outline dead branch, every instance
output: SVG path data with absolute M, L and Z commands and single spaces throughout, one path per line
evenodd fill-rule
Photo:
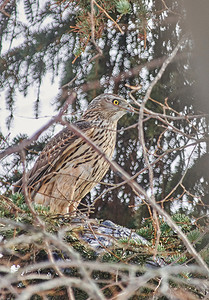
M 16 145 L 8 148 L 0 153 L 0 159 L 13 153 L 22 151 L 22 150 L 28 146 L 33 142 L 37 140 L 40 135 L 52 125 L 60 121 L 64 113 L 67 109 L 69 105 L 70 105 L 75 101 L 76 97 L 76 93 L 74 92 L 72 92 L 71 96 L 70 94 L 64 105 L 58 114 L 54 117 L 45 125 L 34 134 L 31 138 L 23 140 L 19 145 Z

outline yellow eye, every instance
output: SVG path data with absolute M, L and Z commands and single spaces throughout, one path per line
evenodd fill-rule
M 111 102 L 115 105 L 119 105 L 119 101 L 115 99 Z

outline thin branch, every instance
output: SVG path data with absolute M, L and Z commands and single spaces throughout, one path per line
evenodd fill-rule
M 150 198 L 152 202 L 155 202 L 154 189 L 154 174 L 153 169 L 149 161 L 149 159 L 145 143 L 144 131 L 143 126 L 144 112 L 145 106 L 150 97 L 153 88 L 160 79 L 162 76 L 166 68 L 172 60 L 176 55 L 182 43 L 182 39 L 174 49 L 170 55 L 165 61 L 161 67 L 160 70 L 157 75 L 151 83 L 148 88 L 144 98 L 140 106 L 138 125 L 139 139 L 142 147 L 143 155 L 146 165 L 148 169 L 149 175 L 150 188 L 151 194 Z M 157 252 L 157 248 L 159 243 L 161 233 L 158 218 L 156 212 L 157 211 L 153 207 L 154 211 L 153 213 L 154 221 L 154 226 L 157 236 L 155 248 L 155 252 L 154 256 L 156 256 Z
M 45 225 L 43 221 L 40 218 L 36 212 L 32 204 L 31 198 L 29 196 L 27 185 L 27 175 L 25 165 L 25 154 L 23 149 L 21 152 L 22 163 L 23 167 L 23 174 L 22 179 L 23 185 L 23 191 L 25 198 L 24 196 L 25 201 L 31 212 L 37 224 L 38 225 L 42 227 L 44 230 Z
M 96 1 L 92 0 L 91 1 L 91 12 L 90 16 L 91 22 L 91 40 L 96 49 L 98 53 L 92 58 L 91 59 L 88 63 L 90 63 L 94 60 L 103 55 L 103 53 L 101 49 L 97 44 L 95 40 L 95 24 L 94 20 L 95 16 L 94 3 Z
M 112 21 L 121 33 L 121 34 L 125 34 L 124 33 L 123 31 L 120 27 L 110 15 L 98 4 L 97 3 L 95 0 L 93 0 L 93 3 L 104 13 L 107 17 L 108 18 Z
M 0 153 L 0 159 L 1 159 L 6 156 L 7 156 L 16 152 L 20 152 L 21 151 L 28 146 L 33 142 L 37 140 L 40 135 L 52 125 L 55 123 L 57 123 L 61 120 L 62 116 L 67 109 L 69 105 L 73 103 L 75 101 L 76 97 L 76 93 L 74 92 L 72 92 L 67 99 L 64 105 L 58 114 L 54 117 L 45 125 L 32 136 L 31 138 L 23 140 L 19 145 L 12 146 L 1 152 Z
M 99 88 L 102 86 L 111 82 L 117 83 L 123 81 L 128 78 L 132 78 L 136 76 L 139 76 L 140 71 L 144 68 L 151 70 L 160 67 L 163 63 L 166 60 L 167 56 L 162 56 L 162 57 L 155 59 L 139 65 L 126 71 L 120 73 L 116 76 L 112 76 L 108 78 L 103 81 L 102 85 L 101 86 L 100 80 L 95 80 L 78 86 L 78 88 L 85 92 L 90 90 Z M 173 61 L 177 61 L 183 59 L 187 57 L 187 53 L 179 53 L 181 54 L 177 54 L 173 60 Z M 71 80 L 70 82 L 61 87 L 66 87 L 70 84 Z
M 1 12 L 6 16 L 10 18 L 10 14 L 5 11 L 4 9 L 6 5 L 10 2 L 10 0 L 6 0 L 1 4 L 0 8 L 0 12 Z M 13 0 L 13 4 L 15 4 L 15 1 Z
M 112 171 L 118 172 L 123 180 L 126 180 L 129 185 L 138 193 L 144 195 L 144 196 L 146 200 L 160 215 L 164 216 L 165 219 L 167 223 L 173 230 L 177 232 L 178 235 L 183 242 L 189 252 L 196 260 L 200 266 L 204 267 L 207 271 L 209 274 L 209 270 L 206 264 L 202 258 L 197 252 L 192 245 L 186 236 L 179 227 L 172 219 L 167 212 L 158 205 L 152 198 L 148 196 L 147 192 L 136 182 L 132 180 L 131 176 L 125 171 L 115 162 L 105 155 L 103 151 L 96 145 L 80 130 L 75 126 L 66 122 L 63 122 L 63 124 L 67 125 L 70 130 L 71 130 L 79 136 L 95 150 L 110 164 L 110 167 L 114 170 Z

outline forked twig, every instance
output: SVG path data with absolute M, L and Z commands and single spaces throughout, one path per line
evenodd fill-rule
M 102 7 L 94 0 L 92 0 L 95 5 L 110 19 L 115 25 L 122 34 L 124 34 L 123 30 L 120 28 L 120 27 L 115 21 Z

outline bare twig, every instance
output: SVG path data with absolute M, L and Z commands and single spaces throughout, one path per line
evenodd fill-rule
M 40 218 L 36 212 L 32 204 L 32 202 L 29 196 L 27 185 L 27 176 L 25 166 L 25 154 L 23 149 L 21 152 L 21 153 L 23 169 L 23 174 L 22 179 L 23 185 L 23 192 L 25 196 L 25 201 L 29 208 L 37 224 L 38 225 L 42 227 L 44 230 L 45 225 L 43 221 Z
M 114 19 L 112 19 L 112 18 L 99 4 L 94 0 L 93 1 L 93 3 L 107 16 L 115 25 L 121 33 L 122 34 L 124 34 L 123 30 L 122 30 L 118 24 L 116 23 Z
M 137 66 L 126 71 L 120 73 L 116 76 L 112 76 L 106 79 L 105 78 L 102 85 L 107 84 L 110 82 L 119 83 L 117 82 L 123 81 L 128 78 L 132 78 L 139 75 L 140 71 L 144 68 L 151 70 L 161 66 L 165 60 L 166 60 L 167 56 L 162 56 L 162 57 L 155 59 L 152 60 Z M 78 86 L 81 90 L 85 92 L 94 89 L 100 88 L 101 86 L 100 80 L 95 80 Z M 179 53 L 181 54 L 177 54 L 174 58 L 173 61 L 177 61 L 186 58 L 187 53 Z M 71 81 L 70 82 L 65 84 L 62 88 L 69 86 Z
M 98 45 L 95 40 L 95 24 L 94 20 L 95 16 L 94 5 L 95 1 L 93 0 L 91 0 L 91 16 L 90 14 L 91 20 L 91 40 L 96 49 L 98 53 L 89 61 L 89 63 L 96 59 L 97 58 L 103 55 L 103 53 L 101 49 Z
M 1 4 L 0 8 L 0 12 L 1 12 L 6 16 L 10 18 L 10 14 L 5 11 L 4 9 L 5 7 L 11 0 L 6 0 Z M 15 4 L 15 2 L 16 1 L 12 0 L 13 4 Z
M 160 70 L 157 75 L 151 83 L 148 88 L 144 98 L 140 106 L 138 125 L 139 139 L 142 147 L 144 159 L 148 169 L 149 173 L 149 178 L 151 195 L 150 199 L 152 200 L 152 203 L 155 202 L 154 189 L 154 178 L 153 169 L 149 161 L 145 143 L 144 132 L 143 126 L 144 112 L 145 106 L 150 97 L 153 88 L 160 79 L 169 63 L 170 63 L 177 53 L 178 49 L 179 49 L 181 44 L 182 44 L 182 40 L 181 40 L 172 52 L 170 56 L 165 60 Z M 155 255 L 156 255 L 160 237 L 160 228 L 159 223 L 155 209 L 154 210 L 153 214 L 154 218 L 156 227 L 157 237 L 155 251 Z
M 33 135 L 30 139 L 26 139 L 24 140 L 18 145 L 13 146 L 8 148 L 0 153 L 0 159 L 1 159 L 6 156 L 16 152 L 20 152 L 21 151 L 28 146 L 34 141 L 36 141 L 41 134 L 52 125 L 55 123 L 59 122 L 61 120 L 62 116 L 67 109 L 69 105 L 73 103 L 75 101 L 76 97 L 76 93 L 74 92 L 72 92 L 69 96 L 65 103 L 63 107 L 58 114 L 54 117 L 45 125 Z
M 149 197 L 147 193 L 139 184 L 132 180 L 131 176 L 126 172 L 115 162 L 105 155 L 103 151 L 96 145 L 87 137 L 85 135 L 83 132 L 73 125 L 71 124 L 63 123 L 66 125 L 74 132 L 79 136 L 94 149 L 109 163 L 111 168 L 116 172 L 120 172 L 119 173 L 124 180 L 126 180 L 129 185 L 138 193 L 144 195 L 144 196 L 147 201 L 160 215 L 164 216 L 165 219 L 169 226 L 176 232 L 187 248 L 189 252 L 196 260 L 201 267 L 203 267 L 209 272 L 207 265 L 191 244 L 186 236 L 179 227 L 172 219 L 167 212 L 163 209 L 150 197 Z
M 33 294 L 38 293 L 62 286 L 73 286 L 84 289 L 92 299 L 106 299 L 99 289 L 98 283 L 102 282 L 91 278 L 92 271 L 98 271 L 107 272 L 115 276 L 119 276 L 117 281 L 115 281 L 115 286 L 119 286 L 121 283 L 124 287 L 120 295 L 120 299 L 126 299 L 133 295 L 135 290 L 137 290 L 142 286 L 146 286 L 149 280 L 160 277 L 162 281 L 162 288 L 164 285 L 164 281 L 172 280 L 173 282 L 187 284 L 187 281 L 179 277 L 174 276 L 183 273 L 198 273 L 207 276 L 207 271 L 202 267 L 194 266 L 167 266 L 163 268 L 149 269 L 145 269 L 138 265 L 119 263 L 100 263 L 97 261 L 87 261 L 83 260 L 78 253 L 58 236 L 53 235 L 44 231 L 40 232 L 40 229 L 31 225 L 19 223 L 8 219 L 0 219 L 0 224 L 3 224 L 9 228 L 20 228 L 30 233 L 32 239 L 29 239 L 29 244 L 35 237 L 39 240 L 41 236 L 55 247 L 67 254 L 70 258 L 70 260 L 44 261 L 23 267 L 20 267 L 19 270 L 11 274 L 9 269 L 3 269 L 6 273 L 0 282 L 0 289 L 6 288 L 18 282 L 36 279 L 38 279 L 39 283 L 27 286 L 20 292 L 15 293 L 17 299 L 29 299 Z M 82 276 L 77 278 L 71 277 L 47 278 L 40 275 L 37 271 L 53 268 L 55 263 L 58 269 L 71 268 L 77 268 Z M 200 287 L 201 284 L 207 289 L 208 283 L 204 278 L 202 279 L 190 278 L 189 283 L 195 287 Z M 16 245 L 16 243 L 22 243 L 18 236 L 17 239 L 10 242 L 10 247 Z M 163 295 L 167 292 L 161 288 L 160 291 Z M 109 282 L 105 281 L 103 283 L 112 284 L 112 281 Z M 142 275 L 136 275 L 140 272 Z M 22 239 L 23 241 L 24 236 L 23 234 Z M 16 291 L 10 291 L 13 293 Z M 39 236 L 37 235 L 39 231 Z

